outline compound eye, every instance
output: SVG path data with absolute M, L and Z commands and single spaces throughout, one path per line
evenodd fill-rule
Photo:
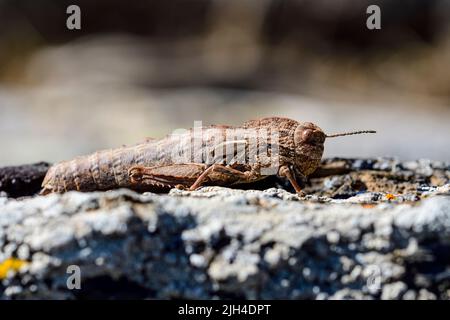
M 313 132 L 311 129 L 307 129 L 303 131 L 302 135 L 302 139 L 303 141 L 307 141 L 310 140 L 311 137 Z

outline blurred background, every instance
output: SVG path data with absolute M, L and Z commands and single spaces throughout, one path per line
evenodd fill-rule
M 53 162 L 102 149 L 140 142 L 146 137 L 162 137 L 177 128 L 191 128 L 197 119 L 206 124 L 239 124 L 247 120 L 264 116 L 282 116 L 315 123 L 328 133 L 362 129 L 378 129 L 377 135 L 347 137 L 328 141 L 325 146 L 325 156 L 369 157 L 394 156 L 404 159 L 428 158 L 450 161 L 450 0 L 367 1 L 361 0 L 130 0 L 0 0 L 0 165 L 13 165 L 44 160 Z M 366 9 L 371 3 L 381 7 L 381 30 L 368 30 Z M 68 30 L 66 7 L 76 3 L 81 9 L 81 30 Z

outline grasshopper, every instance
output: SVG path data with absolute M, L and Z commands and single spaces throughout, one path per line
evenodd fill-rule
M 125 187 L 142 192 L 146 191 L 157 192 L 167 190 L 174 187 L 194 190 L 203 185 L 229 186 L 255 182 L 266 178 L 270 175 L 276 175 L 288 179 L 297 193 L 302 191 L 296 179 L 308 176 L 316 170 L 322 158 L 326 138 L 365 133 L 376 133 L 370 130 L 328 135 L 312 122 L 301 122 L 277 116 L 248 121 L 238 127 L 215 125 L 190 129 L 178 134 L 169 135 L 159 140 L 151 139 L 134 146 L 105 150 L 59 163 L 51 167 L 44 178 L 41 194 L 60 193 L 71 190 L 84 191 L 105 190 Z

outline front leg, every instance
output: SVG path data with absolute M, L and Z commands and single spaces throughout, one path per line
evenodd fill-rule
M 293 171 L 286 165 L 284 165 L 279 168 L 279 176 L 287 178 L 295 190 L 298 194 L 302 193 L 301 187 L 298 184 L 296 180 Z

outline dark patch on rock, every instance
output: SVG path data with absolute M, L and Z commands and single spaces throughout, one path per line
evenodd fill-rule
M 17 166 L 0 167 L 0 191 L 4 191 L 10 197 L 14 198 L 34 195 L 40 191 L 42 182 L 51 164 L 44 162 L 39 162 L 39 163 Z
M 81 289 L 73 291 L 75 298 L 80 300 L 103 299 L 143 299 L 155 296 L 155 293 L 140 285 L 139 284 L 124 277 L 120 277 L 119 279 L 115 279 L 109 276 L 99 276 L 83 281 L 83 285 Z

